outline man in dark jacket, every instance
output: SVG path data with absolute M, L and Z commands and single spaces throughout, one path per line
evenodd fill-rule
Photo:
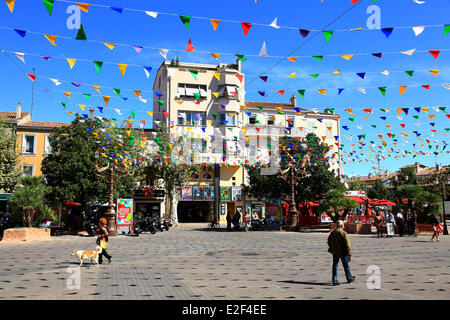
M 344 230 L 344 223 L 342 220 L 338 220 L 337 224 L 337 228 L 330 233 L 328 239 L 329 252 L 333 255 L 332 278 L 333 285 L 339 285 L 337 273 L 339 260 L 341 258 L 344 269 L 348 284 L 352 282 L 356 279 L 351 273 L 349 263 L 351 260 L 352 254 L 350 241 L 348 235 Z

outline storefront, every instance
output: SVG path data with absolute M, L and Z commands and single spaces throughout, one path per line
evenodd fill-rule
M 179 222 L 207 222 L 211 221 L 214 215 L 214 186 L 185 186 L 177 189 L 177 196 L 179 200 L 177 207 L 177 216 Z
M 0 193 L 0 219 L 7 211 L 7 205 L 8 201 L 11 196 L 11 194 L 9 193 Z
M 135 190 L 133 198 L 134 202 L 134 215 L 142 217 L 147 216 L 156 217 L 160 217 L 164 214 L 165 210 L 164 202 L 165 198 L 165 189 L 147 188 Z
M 222 224 L 227 224 L 226 217 L 229 212 L 232 218 L 236 213 L 240 211 L 241 217 L 245 214 L 243 205 L 242 196 L 242 191 L 241 187 L 221 187 L 220 190 L 220 222 Z
M 246 212 L 250 214 L 254 218 L 260 219 L 264 219 L 265 217 L 265 203 L 264 201 L 256 200 L 247 200 L 246 203 Z

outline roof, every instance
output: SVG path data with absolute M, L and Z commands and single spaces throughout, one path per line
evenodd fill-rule
M 260 106 L 270 108 L 280 108 L 278 107 L 285 108 L 294 108 L 294 106 L 290 104 L 286 103 L 279 103 L 265 102 L 261 102 L 247 101 L 246 100 L 245 105 L 251 107 L 256 107 Z M 306 109 L 298 107 L 301 110 L 306 111 Z
M 20 128 L 24 127 L 43 128 L 50 128 L 61 127 L 65 127 L 70 125 L 70 123 L 53 122 L 41 121 L 29 121 L 25 123 L 18 126 Z
M 10 121 L 15 121 L 16 119 L 16 111 L 0 111 L 0 118 L 1 120 Z M 21 112 L 21 119 L 31 114 L 28 112 Z

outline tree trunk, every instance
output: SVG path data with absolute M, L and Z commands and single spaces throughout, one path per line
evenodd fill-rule
M 32 227 L 32 223 L 33 211 L 35 210 L 31 209 L 26 209 L 24 213 L 25 219 L 25 220 L 27 227 L 31 228 Z

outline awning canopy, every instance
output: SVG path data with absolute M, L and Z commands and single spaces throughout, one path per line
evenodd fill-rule
M 367 203 L 367 200 L 371 200 L 369 198 L 365 197 L 346 196 L 346 198 L 348 198 L 355 201 L 356 202 L 361 205 L 363 205 Z
M 68 200 L 64 202 L 64 205 L 67 206 L 71 206 L 78 207 L 82 205 L 79 203 L 74 202 L 70 201 L 69 202 Z

